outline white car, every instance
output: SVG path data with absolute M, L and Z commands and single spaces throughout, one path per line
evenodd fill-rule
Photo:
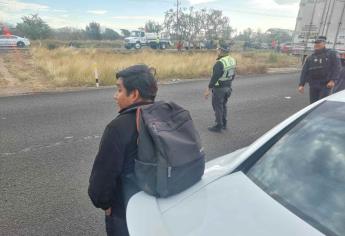
M 15 46 L 20 47 L 25 47 L 30 45 L 30 41 L 26 38 L 21 37 L 13 35 L 0 35 L 0 46 L 3 47 L 11 47 Z
M 275 127 L 249 146 L 208 162 L 206 170 L 202 180 L 190 188 L 179 194 L 168 198 L 156 198 L 143 192 L 136 193 L 130 200 L 127 209 L 127 222 L 129 230 L 131 236 L 230 236 L 296 236 L 345 235 L 345 91 L 342 91 L 308 106 Z

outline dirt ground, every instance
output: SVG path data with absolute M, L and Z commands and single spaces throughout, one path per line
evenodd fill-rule
M 55 90 L 48 83 L 43 81 L 40 74 L 32 69 L 32 59 L 29 53 L 24 51 L 20 52 L 14 49 L 10 49 L 6 50 L 1 48 L 0 53 L 0 96 L 9 96 L 39 92 Z M 20 79 L 9 70 L 9 67 L 12 67 L 12 70 L 17 71 L 26 72 L 31 77 L 26 79 Z M 30 78 L 33 76 L 35 78 Z
M 5 66 L 4 62 L 3 57 L 0 57 L 0 96 L 4 96 L 9 95 L 20 93 L 25 93 L 27 90 L 29 93 L 30 89 L 31 88 L 22 88 L 20 85 L 19 80 L 15 78 L 10 74 L 8 70 Z

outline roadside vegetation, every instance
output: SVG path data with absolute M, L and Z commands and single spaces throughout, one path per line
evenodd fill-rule
M 157 78 L 161 81 L 165 81 L 175 79 L 184 79 L 207 78 L 211 75 L 216 56 L 216 51 L 186 51 L 180 52 L 158 51 L 147 49 L 139 51 L 133 51 L 119 52 L 109 49 L 86 49 L 62 47 L 52 50 L 42 47 L 32 47 L 30 51 L 25 53 L 21 53 L 7 54 L 4 59 L 5 65 L 12 76 L 22 82 L 51 87 L 88 86 L 95 86 L 95 70 L 97 69 L 100 85 L 115 85 L 115 72 L 134 64 L 144 63 L 157 69 Z M 298 65 L 298 58 L 284 54 L 280 54 L 268 51 L 266 52 L 255 52 L 231 53 L 237 60 L 238 65 L 237 70 L 238 74 L 242 75 L 249 74 L 259 74 L 266 73 L 268 68 L 295 67 Z
M 9 83 L 9 81 L 5 79 L 4 80 L 4 76 L 0 71 L 0 87 L 4 87 L 8 85 Z
M 95 71 L 96 69 L 100 85 L 114 85 L 115 72 L 134 64 L 144 63 L 157 69 L 157 78 L 161 81 L 180 79 L 210 78 L 216 57 L 215 48 L 220 45 L 231 45 L 232 55 L 238 62 L 237 71 L 239 75 L 267 73 L 269 68 L 296 67 L 300 64 L 298 58 L 286 54 L 274 53 L 279 50 L 279 43 L 291 41 L 291 31 L 282 29 L 269 29 L 265 32 L 255 31 L 249 28 L 235 35 L 235 31 L 230 25 L 230 18 L 224 15 L 221 10 L 209 9 L 198 10 L 190 8 L 179 11 L 178 22 L 176 15 L 178 10 L 170 9 L 165 12 L 163 25 L 150 19 L 142 29 L 150 33 L 169 33 L 168 37 L 174 44 L 173 48 L 191 46 L 191 48 L 205 48 L 201 50 L 184 50 L 180 52 L 168 50 L 155 50 L 147 49 L 123 51 L 126 37 L 130 36 L 131 32 L 125 28 L 119 32 L 95 22 L 90 22 L 84 29 L 69 27 L 53 29 L 36 14 L 22 17 L 22 22 L 18 22 L 16 26 L 5 24 L 0 26 L 0 34 L 10 34 L 25 36 L 31 40 L 30 48 L 23 50 L 12 49 L 1 55 L 0 68 L 0 88 L 25 86 L 33 89 L 63 87 L 95 86 Z
M 32 43 L 31 47 L 43 47 L 48 49 L 51 50 L 59 48 L 67 47 L 80 48 L 109 48 L 107 49 L 116 48 L 122 48 L 123 46 L 123 41 L 119 40 L 99 40 L 101 41 L 95 40 L 68 40 L 47 39 L 45 40 L 37 40 L 30 42 Z

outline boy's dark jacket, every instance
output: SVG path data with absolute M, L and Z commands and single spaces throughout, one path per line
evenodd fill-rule
M 89 186 L 88 193 L 94 205 L 98 208 L 107 209 L 111 207 L 113 212 L 121 213 L 124 208 L 123 206 L 121 183 L 121 176 L 124 176 L 134 171 L 134 159 L 137 155 L 137 139 L 138 135 L 136 127 L 136 107 L 140 105 L 148 104 L 147 102 L 145 103 L 138 103 L 121 110 L 119 115 L 106 126 L 101 141 L 98 153 L 95 159 L 89 182 Z

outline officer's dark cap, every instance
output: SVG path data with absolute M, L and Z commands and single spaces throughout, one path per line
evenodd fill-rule
M 315 41 L 315 43 L 325 43 L 327 40 L 326 36 L 318 36 Z
M 218 49 L 219 50 L 223 52 L 228 53 L 230 52 L 230 46 L 229 45 L 225 45 L 223 44 L 219 46 Z
M 154 76 L 155 74 L 155 69 L 151 67 L 151 68 L 144 64 L 137 64 L 139 65 L 134 65 L 124 69 L 116 73 L 116 78 L 119 79 L 121 78 L 125 87 L 129 93 L 135 89 L 139 90 L 141 97 L 150 99 L 154 100 L 155 97 L 157 93 L 158 88 L 157 86 L 157 82 Z

